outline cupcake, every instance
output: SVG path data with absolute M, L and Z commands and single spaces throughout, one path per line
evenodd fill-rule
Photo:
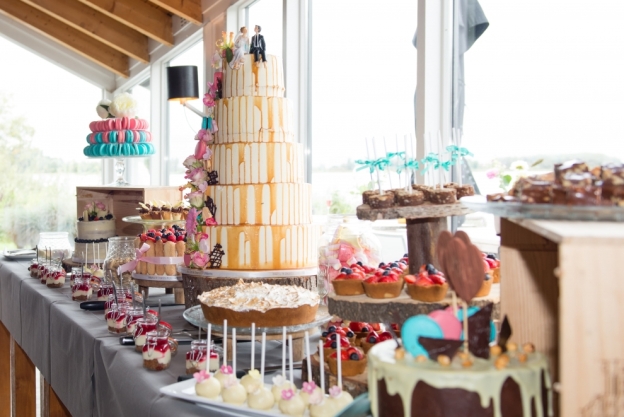
M 165 220 L 172 220 L 172 209 L 171 205 L 167 202 L 163 202 L 162 206 L 161 207 L 162 219 Z
M 180 220 L 182 217 L 182 208 L 183 202 L 181 201 L 176 204 L 177 205 L 172 206 L 171 211 L 173 221 L 174 220 Z

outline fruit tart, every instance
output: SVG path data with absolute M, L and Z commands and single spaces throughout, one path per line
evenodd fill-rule
M 336 339 L 332 340 L 328 338 L 325 342 L 323 346 L 324 354 L 325 361 L 327 361 L 330 355 L 337 350 L 338 343 Z M 344 349 L 350 347 L 351 345 L 346 337 L 340 337 L 340 347 Z
M 357 340 L 362 339 L 366 337 L 368 333 L 374 330 L 380 330 L 379 324 L 373 325 L 365 322 L 361 322 L 351 321 L 348 325 L 350 330 L 351 330 L 355 333 Z
M 418 301 L 429 302 L 437 302 L 443 300 L 446 296 L 448 289 L 448 283 L 447 283 L 443 273 L 439 271 L 431 264 L 421 265 L 418 276 L 412 275 L 406 275 L 404 279 L 406 283 L 406 291 L 411 298 Z
M 321 336 L 321 340 L 325 343 L 328 339 L 331 340 L 335 340 L 338 336 L 347 338 L 350 343 L 353 344 L 356 342 L 356 335 L 350 328 L 346 327 L 339 327 L 332 325 L 327 327 L 327 330 L 323 331 Z
M 492 286 L 493 280 L 491 274 L 490 264 L 484 259 L 483 261 L 484 265 L 484 281 L 480 289 L 475 296 L 475 298 L 480 297 L 484 297 L 489 295 Z
M 358 268 L 350 268 L 342 267 L 340 273 L 332 282 L 333 287 L 336 295 L 347 296 L 359 295 L 364 294 L 364 291 L 362 283 L 365 278 L 365 272 Z
M 388 340 L 392 339 L 392 336 L 390 332 L 386 331 L 378 333 L 379 332 L 373 330 L 373 331 L 369 332 L 367 336 L 361 340 L 361 346 L 365 354 L 369 351 L 375 344 Z
M 342 376 L 355 376 L 364 373 L 366 369 L 367 360 L 366 357 L 361 349 L 356 347 L 351 347 L 340 350 L 341 358 Z M 330 373 L 337 376 L 337 356 L 338 352 L 333 352 L 329 357 L 327 361 Z
M 380 268 L 372 275 L 363 282 L 364 290 L 367 296 L 371 298 L 380 299 L 395 298 L 400 295 L 403 285 L 403 270 L 399 267 L 387 267 L 384 269 Z

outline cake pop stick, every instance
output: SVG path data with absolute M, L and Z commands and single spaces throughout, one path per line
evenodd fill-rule
M 308 378 L 308 382 L 312 382 L 312 375 L 311 366 L 310 355 L 311 355 L 310 351 L 309 336 L 309 332 L 305 331 L 304 335 L 306 351 L 307 372 Z
M 464 342 L 464 350 L 465 352 L 469 352 L 469 345 L 468 324 L 468 307 L 466 301 L 462 300 L 463 310 L 464 310 L 463 319 Z
M 224 319 L 223 330 L 222 335 L 223 333 L 223 340 L 222 344 L 223 348 L 223 365 L 227 366 L 227 319 Z
M 211 323 L 208 323 L 207 335 L 207 339 L 208 351 L 210 354 L 211 346 Z
M 368 138 L 365 138 L 366 147 L 367 155 L 367 160 L 369 160 L 371 159 L 370 154 L 369 146 L 368 142 Z M 371 173 L 369 170 L 370 178 L 370 182 L 372 183 L 374 182 L 373 177 L 372 171 Z
M 377 181 L 380 195 L 384 193 L 383 192 L 381 185 L 379 169 L 377 166 L 375 168 L 377 177 Z M 377 159 L 376 148 L 374 138 L 373 136 L 372 140 L 373 152 L 373 156 L 376 161 Z
M 252 323 L 251 330 L 251 370 L 255 369 L 254 364 L 255 366 L 255 323 Z
M 319 339 L 319 345 L 318 352 L 319 350 L 320 378 L 321 390 L 324 396 L 325 392 L 325 386 L 324 365 L 325 367 L 324 360 L 324 354 L 323 341 Z
M 236 329 L 234 326 L 232 329 L 232 365 L 233 375 L 236 376 L 236 345 L 237 347 L 236 338 Z
M 451 290 L 452 298 L 452 304 L 453 314 L 457 317 L 458 306 L 457 305 L 457 295 L 455 291 L 453 290 Z
M 292 387 L 294 388 L 294 373 L 293 356 L 293 352 L 292 335 L 288 335 L 289 347 L 289 371 L 290 369 L 289 379 Z
M 285 380 L 286 378 L 286 328 L 284 325 L 282 335 L 282 342 L 283 346 L 282 349 L 282 376 Z
M 386 139 L 384 135 L 383 139 L 384 149 L 385 155 L 388 155 L 387 147 L 386 143 Z M 388 179 L 389 181 L 390 189 L 393 189 L 391 177 L 390 172 L 388 172 Z
M 265 358 L 266 333 L 262 332 L 261 353 L 261 380 L 263 384 L 264 382 L 265 360 Z
M 342 349 L 339 342 L 338 344 L 338 348 L 336 352 L 337 354 L 337 384 L 340 389 L 342 389 L 342 380 L 341 357 Z
M 201 330 L 202 330 L 201 326 L 198 326 L 198 340 L 202 341 L 201 340 Z

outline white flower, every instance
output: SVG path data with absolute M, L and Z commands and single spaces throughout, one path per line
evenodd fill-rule
M 510 165 L 510 169 L 513 170 L 521 171 L 525 171 L 529 169 L 529 165 L 526 161 L 520 160 L 519 160 L 512 162 Z
M 187 157 L 183 163 L 183 164 L 185 167 L 190 169 L 192 165 L 196 162 L 197 162 L 196 157 L 195 159 L 194 155 L 190 155 L 192 156 Z
M 138 108 L 138 102 L 128 93 L 122 93 L 114 98 L 111 104 L 109 109 L 110 113 L 119 118 L 122 117 L 127 117 L 132 118 L 136 116 Z
M 110 115 L 108 110 L 111 103 L 111 101 L 107 99 L 102 99 L 98 104 L 96 108 L 97 113 L 100 118 L 105 119 L 109 117 Z
M 199 243 L 199 250 L 203 253 L 207 253 L 211 252 L 210 248 L 210 244 L 208 239 L 201 239 Z

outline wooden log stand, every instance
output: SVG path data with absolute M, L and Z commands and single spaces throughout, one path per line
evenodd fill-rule
M 149 296 L 149 288 L 162 288 L 166 289 L 166 294 L 174 293 L 174 300 L 175 304 L 185 304 L 185 296 L 182 282 L 177 280 L 175 281 L 168 281 L 153 279 L 142 279 L 135 276 L 133 279 L 138 286 L 140 291 L 145 297 Z

